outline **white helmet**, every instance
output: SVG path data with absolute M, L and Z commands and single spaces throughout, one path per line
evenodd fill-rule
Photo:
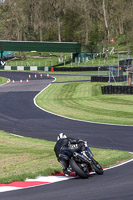
M 57 142 L 59 139 L 64 139 L 68 137 L 63 133 L 60 133 L 57 138 Z

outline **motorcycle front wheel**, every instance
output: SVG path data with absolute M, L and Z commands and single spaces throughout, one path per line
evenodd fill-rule
M 74 159 L 70 159 L 69 163 L 74 172 L 76 172 L 76 174 L 80 177 L 84 179 L 89 177 L 89 174 L 84 172 L 78 165 L 75 161 Z
M 93 167 L 94 171 L 99 175 L 102 175 L 104 173 L 103 169 L 97 161 L 93 159 L 92 162 Z

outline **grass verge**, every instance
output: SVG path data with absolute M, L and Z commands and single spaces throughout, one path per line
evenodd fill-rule
M 108 84 L 106 83 L 84 82 L 61 83 L 57 83 L 53 83 L 48 89 L 43 91 L 36 99 L 37 104 L 41 107 L 47 110 L 57 114 L 76 119 L 96 122 L 105 123 L 117 124 L 126 125 L 133 125 L 133 100 L 132 95 L 102 95 L 101 90 L 101 86 Z M 57 77 L 57 81 L 60 80 L 69 80 L 71 79 L 67 77 L 61 78 Z M 72 79 L 75 80 L 75 77 L 73 77 Z
M 61 58 L 60 57 L 60 53 L 46 53 L 34 52 L 25 52 L 26 57 L 26 61 L 24 58 L 18 58 L 6 61 L 7 65 L 12 66 L 52 66 L 62 63 L 62 66 L 60 67 L 67 67 L 90 66 L 109 65 L 117 65 L 119 61 L 119 59 L 125 59 L 125 57 L 128 58 L 128 53 L 123 53 L 125 54 L 120 53 L 119 56 L 117 53 L 113 54 L 108 54 L 108 58 L 106 60 L 102 54 L 101 57 L 99 53 L 99 56 L 85 62 L 71 62 L 70 64 L 66 64 L 66 61 L 71 61 L 71 54 L 69 53 L 63 53 L 63 57 Z M 16 56 L 18 53 L 19 52 L 15 52 Z M 132 57 L 132 54 L 129 55 Z M 60 63 L 59 61 L 60 59 Z M 63 58 L 63 61 L 62 59 Z
M 83 80 L 91 80 L 91 77 L 89 76 L 63 76 L 65 77 L 61 76 L 57 76 L 56 79 L 56 81 L 74 81 L 72 80 L 76 81 L 80 80 L 78 81 Z
M 1 85 L 7 82 L 7 78 L 1 77 L 0 78 L 0 85 Z
M 3 131 L 0 131 L 0 161 L 1 165 L 0 170 L 0 183 L 9 183 L 15 181 L 23 181 L 27 178 L 34 178 L 40 175 L 45 175 L 43 176 L 49 175 L 53 173 L 61 171 L 61 168 L 59 163 L 58 163 L 54 153 L 54 148 L 55 142 L 51 142 L 44 140 L 35 139 L 29 138 L 24 137 L 24 138 L 17 137 Z M 120 162 L 131 159 L 133 155 L 127 152 L 125 152 L 114 150 L 107 150 L 101 149 L 91 148 L 96 160 L 98 160 L 103 167 L 105 168 Z

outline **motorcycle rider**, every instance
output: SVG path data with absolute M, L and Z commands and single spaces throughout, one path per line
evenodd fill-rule
M 85 150 L 88 145 L 86 141 L 76 139 L 68 137 L 68 136 L 62 133 L 60 133 L 57 138 L 57 142 L 54 148 L 55 153 L 58 160 L 61 164 L 62 169 L 65 175 L 68 176 L 71 172 L 72 171 L 68 168 L 69 166 L 69 160 L 72 156 L 74 151 L 78 152 L 85 151 Z

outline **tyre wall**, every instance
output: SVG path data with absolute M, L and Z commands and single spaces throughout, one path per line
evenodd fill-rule
M 109 76 L 91 76 L 91 82 L 108 82 L 109 80 Z M 114 82 L 114 80 L 117 82 L 122 82 L 127 80 L 127 76 L 125 74 L 124 76 L 114 77 L 115 78 L 111 77 L 110 78 L 110 82 Z
M 109 85 L 111 86 L 105 86 L 101 87 L 102 93 L 103 94 L 133 94 L 133 86 L 115 86 Z

